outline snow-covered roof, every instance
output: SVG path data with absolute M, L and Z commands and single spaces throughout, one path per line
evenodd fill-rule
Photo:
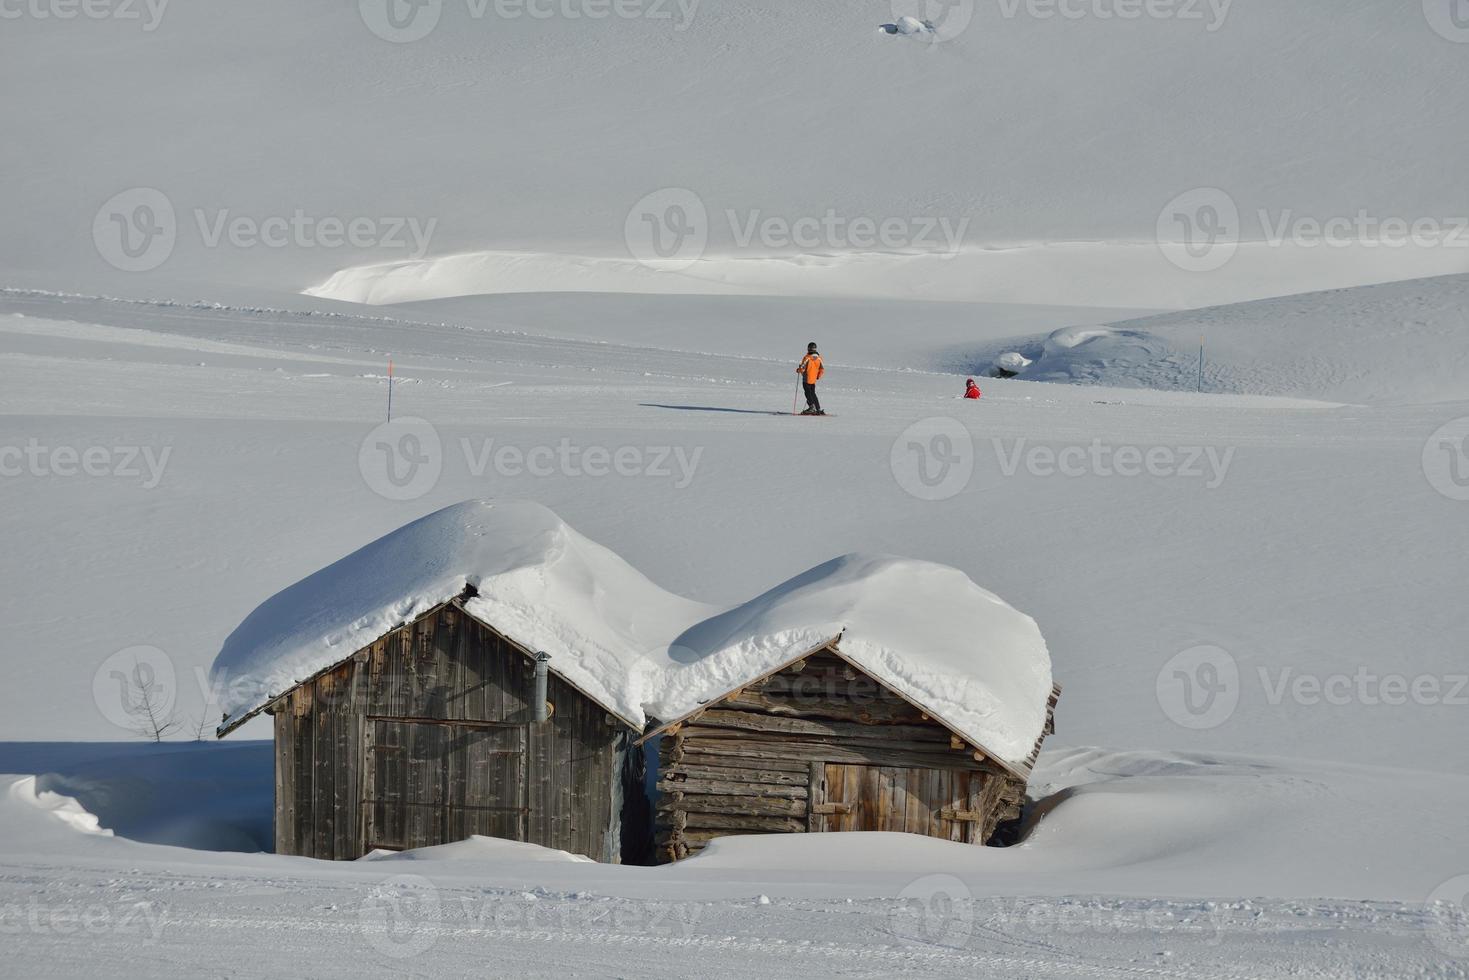
M 731 610 L 694 625 L 674 641 L 674 656 L 688 666 L 668 673 L 661 688 L 643 702 L 649 715 L 666 721 L 685 716 L 705 702 L 742 686 L 837 638 L 840 653 L 878 681 L 912 701 L 966 739 L 1012 767 L 1023 769 L 1047 722 L 1047 706 L 1053 685 L 1048 649 L 1035 621 L 977 585 L 959 569 L 930 562 L 882 555 L 850 554 L 824 563 Z
M 666 592 L 608 549 L 583 537 L 546 508 L 528 501 L 482 500 L 452 505 L 389 534 L 265 601 L 227 639 L 213 666 L 215 684 L 224 694 L 222 733 L 236 726 L 276 697 L 472 586 L 477 593 L 463 604 L 468 613 L 524 648 L 551 653 L 551 669 L 637 730 L 652 720 L 671 721 L 839 637 L 842 655 L 1000 761 L 1021 769 L 1043 731 L 1052 684 L 1049 652 L 1035 622 L 951 567 L 892 556 L 849 555 L 824 563 L 743 604 L 723 611 Z
M 277 696 L 473 586 L 478 595 L 465 603 L 466 612 L 527 649 L 551 653 L 553 670 L 627 723 L 640 728 L 645 720 L 630 676 L 651 652 L 666 648 L 668 639 L 715 610 L 660 589 L 612 551 L 580 535 L 546 507 L 524 500 L 472 500 L 449 506 L 394 531 L 278 593 L 253 611 L 227 638 L 211 669 L 216 687 L 223 690 L 224 732 Z

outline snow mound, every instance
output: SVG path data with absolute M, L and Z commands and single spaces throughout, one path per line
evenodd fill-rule
M 920 20 L 912 16 L 905 16 L 898 17 L 894 23 L 883 25 L 883 30 L 890 35 L 912 36 L 935 33 L 931 24 Z
M 456 842 L 401 851 L 373 850 L 358 860 L 366 862 L 383 861 L 491 861 L 498 864 L 515 863 L 575 863 L 596 864 L 591 858 L 537 845 L 532 843 L 474 835 Z
M 71 829 L 86 834 L 111 837 L 113 831 L 101 827 L 97 816 L 87 810 L 74 798 L 52 790 L 47 785 L 48 777 L 31 775 L 18 778 L 9 785 L 9 795 L 11 799 L 31 806 L 48 813 Z
M 1304 294 L 1132 319 L 1103 326 L 1070 326 L 1018 345 L 1013 337 L 992 349 L 997 353 L 1016 346 L 1035 361 L 1023 374 L 1027 380 L 1105 385 L 1111 387 L 1195 390 L 1199 385 L 1200 347 L 1204 348 L 1203 391 L 1218 393 L 1301 397 L 1349 403 L 1427 404 L 1469 399 L 1469 275 L 1456 275 Z M 988 360 L 995 355 L 983 350 L 980 356 Z
M 1014 374 L 1018 374 L 1026 370 L 1033 362 L 1018 352 L 1007 352 L 996 358 L 995 363 L 997 368 Z
M 213 667 L 214 687 L 224 691 L 222 734 L 241 723 L 276 696 L 472 586 L 478 593 L 464 603 L 466 612 L 528 649 L 551 653 L 551 669 L 639 731 L 651 720 L 671 720 L 839 638 L 842 654 L 977 745 L 1022 770 L 1044 727 L 1052 682 L 1049 652 L 1035 622 L 951 567 L 889 556 L 849 555 L 822 564 L 745 603 L 722 612 L 664 591 L 615 554 L 572 530 L 550 510 L 530 502 L 482 500 L 452 505 L 377 540 L 264 602 L 228 637 Z
M 1031 779 L 1032 795 L 1045 796 L 1029 813 L 1024 841 L 1008 848 L 982 848 L 908 834 L 854 833 L 723 837 L 675 868 L 703 875 L 725 871 L 786 873 L 809 883 L 858 867 L 870 873 L 904 872 L 904 884 L 923 874 L 957 875 L 975 895 L 1106 893 L 1116 895 L 1331 897 L 1419 901 L 1443 880 L 1446 868 L 1466 867 L 1469 845 L 1460 831 L 1469 778 L 1362 765 L 1265 757 L 1081 748 L 1045 752 Z M 1416 798 L 1414 832 L 1403 833 L 1400 817 L 1378 803 L 1403 794 Z

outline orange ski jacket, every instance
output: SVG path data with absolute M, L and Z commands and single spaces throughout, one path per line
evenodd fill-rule
M 824 374 L 824 366 L 820 355 L 816 353 L 810 353 L 805 356 L 798 366 L 797 370 L 807 384 L 815 384 Z

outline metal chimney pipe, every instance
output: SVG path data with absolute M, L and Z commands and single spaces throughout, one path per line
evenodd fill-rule
M 543 723 L 549 719 L 548 697 L 549 662 L 551 658 L 549 654 L 543 651 L 536 654 L 534 680 L 533 711 L 533 720 L 537 723 Z

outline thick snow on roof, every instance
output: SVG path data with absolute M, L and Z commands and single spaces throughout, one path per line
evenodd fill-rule
M 479 594 L 464 605 L 470 614 L 528 649 L 550 652 L 552 669 L 635 727 L 676 718 L 840 636 L 839 650 L 849 659 L 1003 761 L 1022 767 L 1043 729 L 1052 680 L 1049 654 L 1035 622 L 951 567 L 889 556 L 847 555 L 817 567 L 726 612 L 667 593 L 611 551 L 579 535 L 548 509 L 526 501 L 469 501 L 441 510 L 387 535 L 267 600 L 228 637 L 214 665 L 215 681 L 225 695 L 226 730 L 271 699 L 473 585 Z
M 640 726 L 644 720 L 628 674 L 651 651 L 666 646 L 668 638 L 714 610 L 661 589 L 611 551 L 579 535 L 549 509 L 527 500 L 482 500 L 452 505 L 396 530 L 273 596 L 249 615 L 226 640 L 212 667 L 216 687 L 223 690 L 224 730 L 285 691 L 474 585 L 479 595 L 465 605 L 471 614 L 523 646 L 552 654 L 553 669 L 611 711 Z
M 838 650 L 862 669 L 1005 762 L 1022 767 L 1042 732 L 1052 683 L 1050 656 L 1037 624 L 955 568 L 929 562 L 878 555 L 851 554 L 826 562 L 727 612 L 695 625 L 676 640 L 672 658 L 688 665 L 667 674 L 665 687 L 643 705 L 649 714 L 668 721 L 694 711 L 702 702 L 762 675 L 841 635 Z

